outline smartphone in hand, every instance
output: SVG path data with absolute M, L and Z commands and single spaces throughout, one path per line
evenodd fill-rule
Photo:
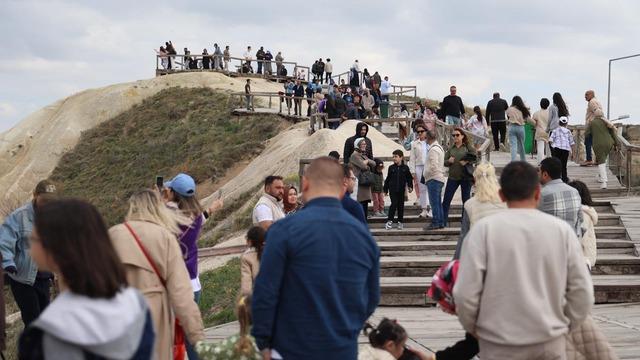
M 156 183 L 155 183 L 158 189 L 158 190 L 162 190 L 162 189 L 164 185 L 164 181 L 163 176 L 156 176 Z

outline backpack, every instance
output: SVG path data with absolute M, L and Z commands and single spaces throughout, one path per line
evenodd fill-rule
M 434 275 L 430 286 L 426 293 L 429 297 L 435 301 L 446 311 L 451 313 L 455 313 L 455 304 L 452 293 L 457 277 L 459 266 L 459 260 L 451 260 L 440 267 Z
M 283 76 L 287 76 L 287 69 L 283 66 L 281 67 L 281 71 L 280 75 Z

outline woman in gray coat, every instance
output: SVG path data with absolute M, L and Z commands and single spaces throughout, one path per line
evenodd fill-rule
M 359 179 L 357 197 L 357 201 L 362 204 L 365 215 L 368 217 L 368 203 L 372 200 L 371 184 L 363 185 L 360 181 L 361 177 L 360 174 L 364 172 L 371 172 L 371 169 L 376 166 L 375 161 L 367 157 L 367 143 L 365 138 L 357 138 L 354 143 L 354 151 L 350 157 L 349 163 L 353 170 L 355 176 Z

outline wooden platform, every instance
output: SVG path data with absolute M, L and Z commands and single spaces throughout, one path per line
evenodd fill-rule
M 410 337 L 409 345 L 420 348 L 424 351 L 431 352 L 443 349 L 454 344 L 464 337 L 464 332 L 456 317 L 446 314 L 435 308 L 413 307 L 380 307 L 369 320 L 375 324 L 384 317 L 395 319 L 407 330 Z M 592 317 L 604 333 L 620 359 L 640 359 L 640 302 L 631 304 L 603 305 L 595 305 Z M 238 333 L 238 322 L 234 322 L 206 329 L 206 339 L 213 342 L 221 340 Z M 367 344 L 367 339 L 360 335 L 359 344 Z

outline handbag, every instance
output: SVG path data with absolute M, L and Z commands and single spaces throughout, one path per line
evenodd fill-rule
M 361 186 L 371 186 L 374 182 L 373 178 L 373 174 L 371 171 L 367 170 L 365 171 L 361 171 L 358 176 L 358 185 Z
M 174 333 L 173 356 L 173 360 L 185 360 L 186 356 L 186 344 L 184 332 L 181 327 L 177 318 L 176 317 L 174 324 Z M 125 226 L 134 238 L 138 246 L 153 269 L 155 273 L 158 277 L 161 283 L 165 289 L 167 289 L 166 282 L 162 277 L 156 265 L 149 254 L 137 235 L 129 224 L 126 221 L 124 224 Z

